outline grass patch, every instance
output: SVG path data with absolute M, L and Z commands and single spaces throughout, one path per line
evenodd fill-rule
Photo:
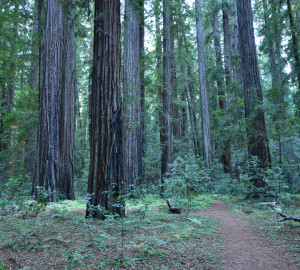
M 47 209 L 35 217 L 30 218 L 7 215 L 0 220 L 0 269 L 8 269 L 12 268 L 21 269 L 141 269 L 221 269 L 220 255 L 218 251 L 221 244 L 219 239 L 219 229 L 216 222 L 210 218 L 193 215 L 179 215 L 169 214 L 165 200 L 150 195 L 141 201 L 129 199 L 126 203 L 126 219 L 122 220 L 108 219 L 101 221 L 84 218 L 85 210 L 85 204 L 84 200 L 66 201 L 49 205 Z M 202 209 L 210 204 L 214 197 L 202 196 L 195 200 L 194 210 Z

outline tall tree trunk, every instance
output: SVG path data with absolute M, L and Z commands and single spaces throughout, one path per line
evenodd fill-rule
M 48 0 L 47 9 L 47 20 L 45 34 L 45 54 L 44 65 L 41 76 L 42 76 L 42 82 L 40 82 L 40 115 L 38 137 L 38 145 L 34 184 L 33 186 L 35 197 L 38 198 L 40 190 L 35 187 L 42 187 L 50 192 L 49 199 L 51 201 L 59 201 L 59 136 L 59 109 L 62 67 L 62 53 L 63 33 L 62 12 L 62 8 L 57 0 Z
M 233 68 L 234 77 L 235 81 L 240 82 L 242 82 L 242 71 L 240 57 L 240 53 L 239 34 L 238 25 L 237 12 L 237 8 L 236 1 L 239 1 L 237 0 L 231 0 L 232 3 L 234 7 L 234 32 L 233 45 L 233 49 L 237 59 L 238 59 L 235 64 Z
M 141 114 L 141 93 L 140 70 L 140 44 L 139 40 L 140 34 L 140 19 L 139 4 L 138 0 L 125 0 L 125 12 L 124 43 L 125 43 L 124 50 L 124 89 L 123 112 L 123 156 L 124 182 L 129 186 L 136 187 L 141 185 L 142 181 L 142 137 Z
M 256 156 L 259 160 L 259 166 L 262 168 L 266 168 L 270 166 L 271 160 L 269 148 L 269 144 L 267 136 L 265 119 L 263 110 L 256 107 L 263 104 L 262 88 L 260 80 L 254 33 L 251 0 L 239 0 L 237 3 L 237 10 L 239 29 L 239 38 L 241 50 L 241 55 L 243 75 L 244 101 L 245 107 L 245 115 L 247 119 L 248 147 L 248 152 L 249 156 Z M 264 180 L 258 176 L 254 181 L 255 187 L 262 187 L 265 185 Z
M 75 0 L 67 0 L 65 3 L 65 7 L 63 21 L 63 44 L 62 67 L 62 76 L 61 99 L 60 105 L 59 126 L 60 137 L 59 141 L 60 177 L 59 175 L 60 195 L 60 199 L 67 199 L 71 200 L 75 198 L 74 187 L 74 147 L 75 125 L 75 103 L 76 81 L 76 51 L 75 28 Z
M 177 79 L 176 69 L 175 50 L 175 26 L 173 22 L 173 17 L 171 17 L 171 36 L 170 34 L 171 40 L 171 62 L 172 84 L 172 119 L 173 119 L 172 123 L 173 141 L 174 153 L 178 152 L 180 147 L 179 146 L 181 139 L 181 130 L 180 115 L 179 111 L 180 109 L 178 103 Z
M 145 103 L 145 62 L 144 58 L 145 50 L 145 13 L 145 0 L 139 0 L 139 16 L 140 20 L 139 29 L 139 37 L 140 59 L 140 72 L 141 94 L 141 117 L 142 139 L 142 145 L 139 147 L 142 147 L 142 152 L 143 158 L 145 155 Z M 144 172 L 143 168 L 142 168 L 143 172 L 143 179 L 144 177 Z M 141 166 L 144 167 L 143 165 Z
M 169 165 L 172 161 L 172 130 L 171 117 L 172 111 L 171 107 L 172 103 L 172 52 L 171 43 L 170 6 L 170 0 L 163 0 L 163 29 L 164 43 L 163 71 L 164 84 L 163 95 L 163 125 L 162 138 L 163 142 L 162 165 L 161 167 L 162 183 L 165 176 L 169 171 L 170 168 Z
M 201 101 L 202 123 L 203 140 L 204 152 L 204 159 L 206 168 L 211 169 L 212 163 L 212 150 L 210 130 L 210 121 L 208 100 L 207 85 L 205 71 L 205 57 L 204 52 L 203 37 L 201 19 L 201 0 L 196 0 L 195 4 L 196 6 L 196 22 L 198 54 L 198 69 L 200 81 L 200 91 Z
M 223 72 L 222 59 L 221 47 L 220 36 L 220 31 L 219 22 L 217 14 L 215 14 L 214 23 L 214 38 L 216 57 L 216 64 Z M 225 140 L 223 140 L 223 144 L 221 146 L 221 161 L 223 165 L 224 171 L 226 173 L 230 172 L 230 162 L 231 158 L 230 151 L 230 141 L 226 138 L 225 134 Z M 222 77 L 218 77 L 217 82 L 218 90 L 219 106 L 223 113 L 224 117 L 227 111 L 226 106 L 226 98 L 224 88 L 224 82 Z M 231 66 L 227 63 L 226 65 L 227 60 L 225 58 L 225 75 L 227 84 L 230 82 L 231 76 L 229 72 Z M 224 51 L 226 51 L 225 44 L 226 42 L 224 41 Z M 231 64 L 231 50 L 229 58 Z M 223 14 L 223 26 L 224 24 L 224 12 Z M 224 38 L 225 40 L 225 28 L 224 30 Z M 229 45 L 229 50 L 231 48 Z M 229 42 L 230 44 L 230 37 Z M 226 33 L 229 34 L 231 33 Z M 228 48 L 228 43 L 227 46 Z M 227 65 L 227 70 L 226 68 Z M 231 68 L 232 69 L 232 65 Z
M 38 0 L 35 0 L 34 9 L 34 15 L 35 17 L 33 23 L 32 29 L 32 33 L 35 38 L 33 39 L 32 46 L 33 56 L 31 62 L 30 72 L 29 79 L 29 85 L 31 89 L 38 89 L 38 82 L 39 60 L 39 40 L 37 37 L 39 33 L 38 12 Z M 34 167 L 35 151 L 36 133 L 36 129 L 32 130 L 25 141 L 25 148 L 24 165 L 25 173 L 31 176 L 35 175 L 34 174 Z
M 224 60 L 226 84 L 228 85 L 230 83 L 233 71 L 232 63 L 231 48 L 231 40 L 230 27 L 228 11 L 230 9 L 229 2 L 230 1 L 225 1 L 224 0 L 222 9 L 223 17 L 223 22 L 224 42 Z
M 295 61 L 295 71 L 298 82 L 299 88 L 300 90 L 300 66 L 299 47 L 298 38 L 296 30 L 297 26 L 295 25 L 293 16 L 291 3 L 290 0 L 287 0 L 288 15 L 289 17 L 291 31 L 292 37 L 292 51 Z
M 94 38 L 93 73 L 91 100 L 90 144 L 90 163 L 88 183 L 88 192 L 90 196 L 87 208 L 87 217 L 105 218 L 103 210 L 107 211 L 112 214 L 124 215 L 124 211 L 119 198 L 122 194 L 122 166 L 122 140 L 121 117 L 121 90 L 120 86 L 121 68 L 121 41 L 120 0 L 95 0 Z

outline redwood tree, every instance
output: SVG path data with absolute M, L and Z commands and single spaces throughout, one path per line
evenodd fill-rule
M 163 60 L 163 79 L 164 83 L 163 96 L 163 112 L 162 141 L 162 145 L 163 149 L 162 154 L 162 158 L 161 171 L 162 179 L 164 178 L 166 173 L 169 172 L 169 165 L 172 161 L 172 125 L 171 121 L 172 113 L 172 65 L 171 67 L 172 59 L 171 29 L 170 21 L 171 17 L 170 12 L 170 0 L 164 0 L 163 3 L 163 41 L 164 39 L 163 48 L 164 55 Z
M 203 37 L 201 19 L 201 0 L 196 0 L 195 4 L 196 6 L 196 24 L 197 36 L 198 58 L 198 69 L 200 81 L 200 90 L 201 102 L 202 124 L 203 141 L 204 151 L 204 159 L 206 167 L 210 169 L 212 165 L 212 150 L 210 130 L 210 117 L 208 108 L 208 100 L 207 85 L 205 71 L 205 59 L 204 50 Z
M 267 136 L 264 112 L 261 107 L 263 103 L 262 89 L 258 65 L 254 33 L 251 0 L 239 0 L 237 3 L 237 11 L 239 31 L 239 41 L 240 45 L 242 66 L 244 95 L 245 115 L 247 119 L 248 149 L 249 156 L 256 156 L 259 160 L 259 166 L 262 168 L 266 168 L 270 166 L 271 162 L 268 139 Z M 265 185 L 263 179 L 257 177 L 254 182 L 256 187 L 262 187 Z
M 105 218 L 104 212 L 108 211 L 109 213 L 123 215 L 123 208 L 120 204 L 119 198 L 122 193 L 122 187 L 123 183 L 122 174 L 122 141 L 121 118 L 121 90 L 120 86 L 121 68 L 121 45 L 120 0 L 95 0 L 94 36 L 93 67 L 90 112 L 90 164 L 88 182 L 88 191 L 90 198 L 87 207 L 87 215 L 101 219 Z
M 44 20 L 44 0 L 39 0 L 39 31 L 40 35 L 39 72 L 39 84 L 40 98 L 39 102 L 40 112 L 38 133 L 37 140 L 37 155 L 35 173 L 33 185 L 33 193 L 37 199 L 39 195 L 39 189 L 36 187 L 41 187 L 48 191 L 50 201 L 57 201 L 60 199 L 74 199 L 74 157 L 73 153 L 74 143 L 75 121 L 75 95 L 76 73 L 75 69 L 76 65 L 76 53 L 74 19 L 75 13 L 73 0 L 69 0 L 65 2 L 66 9 L 64 10 L 60 2 L 56 0 L 47 0 L 46 25 L 45 31 L 43 30 Z
M 142 144 L 142 132 L 141 109 L 141 96 L 140 63 L 140 23 L 139 0 L 125 0 L 125 6 L 124 45 L 124 83 L 123 106 L 123 158 L 124 178 L 124 182 L 128 185 L 138 186 L 142 184 L 142 157 L 143 153 Z

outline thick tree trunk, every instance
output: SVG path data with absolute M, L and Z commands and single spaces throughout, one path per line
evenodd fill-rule
M 88 183 L 88 192 L 90 196 L 87 208 L 87 217 L 105 218 L 103 210 L 113 214 L 124 215 L 124 209 L 120 200 L 123 188 L 122 163 L 121 96 L 120 80 L 121 72 L 121 43 L 120 0 L 95 0 L 94 40 L 93 73 L 91 100 L 91 114 L 90 130 L 91 135 L 90 140 L 91 144 L 90 151 L 90 163 Z
M 266 168 L 270 166 L 271 160 L 269 148 L 269 144 L 267 136 L 265 119 L 263 110 L 256 106 L 261 106 L 263 102 L 262 89 L 258 65 L 254 33 L 253 22 L 252 9 L 250 0 L 239 0 L 237 4 L 239 31 L 239 38 L 241 50 L 241 58 L 242 62 L 244 95 L 245 111 L 245 115 L 247 119 L 248 145 L 248 150 L 249 156 L 257 156 L 259 159 L 259 166 L 262 168 Z M 263 180 L 259 176 L 255 181 L 256 187 L 261 187 L 265 185 Z
M 196 21 L 197 35 L 198 57 L 198 69 L 200 81 L 200 91 L 201 101 L 202 123 L 203 140 L 204 152 L 204 159 L 206 168 L 211 169 L 212 163 L 212 150 L 210 130 L 210 120 L 208 100 L 207 85 L 205 71 L 205 57 L 204 52 L 203 37 L 201 19 L 201 0 L 196 0 L 195 5 L 196 3 Z
M 40 81 L 40 117 L 38 135 L 38 145 L 34 184 L 33 187 L 35 197 L 38 198 L 40 190 L 35 187 L 42 187 L 50 193 L 49 198 L 50 201 L 59 201 L 59 120 L 61 79 L 62 69 L 62 53 L 63 33 L 62 12 L 62 8 L 57 0 L 48 0 L 47 11 L 47 19 L 45 35 L 45 53 L 44 66 L 41 72 L 42 81 Z
M 163 147 L 162 158 L 161 172 L 162 178 L 162 185 L 163 183 L 163 179 L 169 171 L 169 165 L 172 161 L 172 126 L 171 122 L 172 106 L 172 60 L 171 36 L 170 13 L 170 0 L 163 0 L 163 20 L 164 44 L 163 73 L 164 82 L 163 97 L 163 121 L 162 138 L 163 142 L 162 147 Z
M 140 19 L 139 5 L 138 0 L 126 0 L 125 4 L 124 51 L 124 84 L 123 107 L 123 157 L 124 181 L 128 187 L 136 187 L 141 185 L 142 181 L 142 137 L 141 114 L 141 93 L 140 70 L 140 45 L 139 41 L 140 33 L 139 31 Z
M 60 199 L 67 199 L 71 200 L 75 198 L 74 189 L 74 147 L 75 125 L 75 103 L 76 81 L 76 51 L 75 28 L 75 0 L 67 0 L 65 3 L 65 9 L 63 20 L 63 44 L 62 67 L 62 76 L 61 99 L 60 105 L 59 128 L 60 135 L 59 144 L 59 149 L 60 153 L 59 159 L 60 171 L 59 182 L 60 188 Z

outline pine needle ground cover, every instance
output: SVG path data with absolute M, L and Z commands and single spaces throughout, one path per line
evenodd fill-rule
M 131 200 L 126 203 L 126 209 L 127 217 L 123 219 L 117 219 L 109 218 L 103 221 L 84 218 L 85 212 L 85 200 L 67 201 L 49 205 L 46 210 L 40 213 L 35 217 L 24 216 L 16 214 L 8 214 L 0 218 L 0 269 L 221 269 L 222 262 L 218 251 L 221 247 L 219 236 L 220 231 L 215 220 L 197 215 L 179 215 L 169 214 L 165 200 L 149 196 L 142 201 Z M 203 196 L 194 200 L 193 210 L 199 210 L 209 206 L 213 198 Z

